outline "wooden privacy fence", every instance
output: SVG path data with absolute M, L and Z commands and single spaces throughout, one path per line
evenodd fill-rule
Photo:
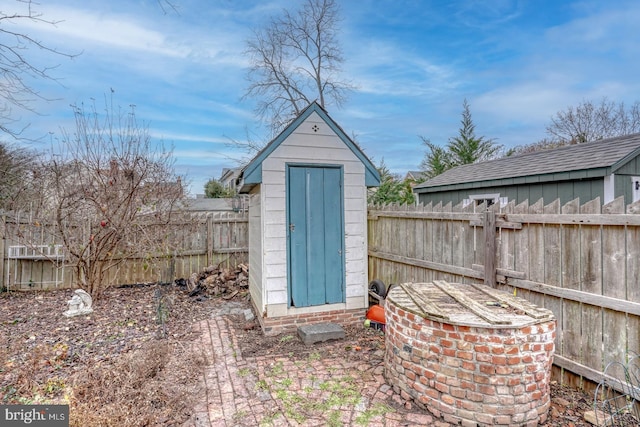
M 625 362 L 634 354 L 640 354 L 640 214 L 640 203 L 625 206 L 621 197 L 602 207 L 599 198 L 581 205 L 578 199 L 561 206 L 559 200 L 545 205 L 542 200 L 530 205 L 526 202 L 518 205 L 511 203 L 501 208 L 469 205 L 465 207 L 446 205 L 407 207 L 370 207 L 368 219 L 369 261 L 369 277 L 381 279 L 386 283 L 425 282 L 438 279 L 464 283 L 484 283 L 507 291 L 553 311 L 557 319 L 555 371 L 565 383 L 580 387 L 584 378 L 596 383 L 602 380 L 604 369 L 612 362 Z M 623 371 L 612 366 L 606 373 L 622 379 Z
M 212 212 L 188 215 L 166 227 L 172 241 L 173 251 L 162 255 L 154 254 L 125 259 L 116 270 L 110 271 L 109 283 L 124 284 L 159 282 L 170 282 L 177 278 L 185 278 L 194 272 L 198 272 L 208 266 L 221 264 L 229 266 L 248 262 L 248 217 L 246 213 L 221 212 Z M 52 226 L 40 225 L 33 227 L 33 221 L 17 218 L 10 219 L 5 216 L 0 223 L 0 228 L 3 238 L 0 242 L 0 254 L 3 254 L 0 270 L 3 286 L 9 289 L 44 289 L 73 286 L 76 278 L 74 270 L 66 261 L 63 249 Z M 130 237 L 135 242 L 135 236 Z

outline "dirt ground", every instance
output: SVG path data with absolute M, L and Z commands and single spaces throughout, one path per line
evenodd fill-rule
M 71 405 L 71 426 L 122 426 L 181 425 L 191 414 L 193 405 L 192 396 L 202 393 L 199 377 L 203 361 L 191 348 L 194 337 L 191 325 L 210 316 L 230 302 L 221 298 L 212 298 L 205 295 L 190 298 L 186 289 L 172 285 L 151 285 L 109 289 L 95 304 L 92 315 L 68 318 L 62 315 L 72 294 L 72 290 L 20 293 L 0 293 L 0 403 L 67 403 Z M 255 323 L 237 315 L 236 328 L 243 357 L 275 354 L 298 358 L 307 357 L 310 350 L 294 335 L 265 337 Z M 552 405 L 547 426 L 588 426 L 582 415 L 591 408 L 592 396 L 552 383 Z M 384 335 L 378 331 L 361 327 L 350 327 L 343 346 L 328 346 L 324 357 L 351 357 L 355 354 L 373 354 L 384 348 Z M 234 296 L 233 303 L 249 308 L 245 290 Z M 322 348 L 314 347 L 313 351 L 322 353 Z

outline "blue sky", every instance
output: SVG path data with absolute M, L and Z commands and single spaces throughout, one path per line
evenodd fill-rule
M 327 110 L 349 135 L 356 135 L 357 142 L 377 165 L 382 158 L 392 171 L 402 175 L 418 168 L 425 151 L 420 136 L 442 145 L 459 130 L 463 99 L 468 100 L 477 133 L 507 147 L 534 142 L 545 137 L 545 128 L 553 114 L 585 100 L 599 101 L 604 96 L 615 102 L 633 103 L 640 98 L 640 2 L 636 0 L 583 1 L 539 0 L 462 0 L 458 1 L 384 0 L 342 0 L 341 41 L 344 53 L 343 77 L 358 87 L 341 109 L 328 105 Z M 33 104 L 40 114 L 19 113 L 23 121 L 32 123 L 27 132 L 30 137 L 46 136 L 42 149 L 61 134 L 60 129 L 74 130 L 71 104 L 90 104 L 94 98 L 100 107 L 106 94 L 114 90 L 114 101 L 121 106 L 135 105 L 138 119 L 146 122 L 154 139 L 173 146 L 177 172 L 188 176 L 191 194 L 202 193 L 206 180 L 219 177 L 223 167 L 234 167 L 247 156 L 229 141 L 245 139 L 248 131 L 256 141 L 269 137 L 253 116 L 253 102 L 240 100 L 246 88 L 247 58 L 242 54 L 252 30 L 265 24 L 269 17 L 299 2 L 282 0 L 172 0 L 180 12 L 163 13 L 156 0 L 45 0 L 35 7 L 47 20 L 60 21 L 56 26 L 26 23 L 11 28 L 25 32 L 49 46 L 80 55 L 70 60 L 32 49 L 27 56 L 40 64 L 59 65 L 50 73 L 59 80 L 33 83 L 49 101 Z M 1 11 L 18 9 L 22 4 L 14 0 L 0 0 Z

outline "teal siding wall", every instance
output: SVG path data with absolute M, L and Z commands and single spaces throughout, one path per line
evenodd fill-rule
M 628 162 L 620 168 L 614 173 L 624 175 L 636 176 L 640 175 L 640 157 L 635 157 Z
M 602 177 L 597 179 L 586 179 L 575 181 L 552 182 L 546 183 L 533 183 L 505 186 L 490 186 L 478 187 L 461 190 L 446 191 L 435 193 L 422 193 L 418 195 L 418 202 L 425 204 L 431 203 L 434 205 L 440 202 L 444 205 L 450 202 L 455 206 L 471 195 L 500 193 L 500 197 L 507 197 L 509 201 L 520 203 L 528 199 L 530 203 L 534 203 L 541 198 L 549 202 L 559 198 L 562 205 L 578 197 L 582 203 L 600 197 L 603 201 L 604 193 L 604 185 Z M 631 196 L 631 183 L 629 178 L 625 177 L 628 188 L 628 197 L 625 193 L 625 200 Z M 616 176 L 616 190 L 619 184 Z
M 632 203 L 632 187 L 633 185 L 632 176 L 640 176 L 640 173 L 636 175 L 623 175 L 615 174 L 615 186 L 616 190 L 614 195 L 617 197 L 624 195 L 626 203 Z

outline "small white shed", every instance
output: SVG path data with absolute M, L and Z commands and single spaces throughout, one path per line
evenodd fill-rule
M 261 325 L 266 334 L 277 334 L 301 324 L 325 322 L 351 323 L 362 319 L 368 306 L 367 249 L 367 188 L 381 184 L 378 171 L 362 151 L 315 101 L 248 163 L 241 173 L 239 180 L 240 193 L 249 193 L 249 287 L 252 301 L 257 311 Z

